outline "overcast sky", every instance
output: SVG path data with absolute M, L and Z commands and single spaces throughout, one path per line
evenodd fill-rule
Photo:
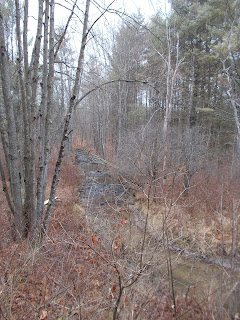
M 121 13 L 126 13 L 127 15 L 138 14 L 139 10 L 145 21 L 146 22 L 152 16 L 161 11 L 164 14 L 170 10 L 169 0 L 99 0 L 91 0 L 90 11 L 90 24 L 98 18 L 104 10 L 109 5 L 113 2 L 110 9 L 118 11 L 121 16 Z M 115 29 L 119 26 L 121 22 L 121 18 L 117 15 L 113 13 L 105 13 L 103 17 L 100 19 L 95 27 L 101 32 L 106 34 L 111 30 Z M 70 13 L 64 6 L 72 9 L 73 0 L 57 0 L 55 8 L 55 22 L 56 26 L 59 25 L 65 25 L 65 24 Z M 30 8 L 30 12 L 29 28 L 32 35 L 34 35 L 36 31 L 37 23 L 38 5 L 38 1 L 32 0 L 29 3 Z M 73 24 L 71 29 L 69 30 L 75 38 L 74 42 L 78 47 L 79 34 L 82 30 L 82 24 L 76 23 L 78 24 Z M 83 11 L 85 10 L 85 0 L 79 0 L 78 3 L 79 8 Z M 124 14 L 122 17 L 125 18 Z
M 124 12 L 131 15 L 135 13 L 137 14 L 139 10 L 143 17 L 144 15 L 145 20 L 149 19 L 149 18 L 159 12 L 161 12 L 164 14 L 170 10 L 170 5 L 168 0 L 115 0 L 113 4 L 112 4 L 110 8 L 113 9 L 117 10 L 121 12 Z M 98 10 L 95 8 L 99 5 L 106 8 L 109 4 L 113 2 L 113 0 L 92 0 L 91 9 L 92 7 L 92 13 L 97 13 Z M 116 21 L 116 17 L 111 18 L 108 14 L 109 18 L 114 20 L 115 21 Z
M 124 12 L 127 14 L 132 14 L 140 12 L 145 19 L 145 22 L 152 16 L 161 11 L 164 14 L 170 10 L 169 0 L 92 0 L 90 7 L 90 16 L 93 20 L 99 16 L 101 7 L 101 11 L 113 2 L 110 8 L 116 10 L 120 12 Z M 70 9 L 72 1 L 58 0 L 55 7 L 56 9 L 56 18 L 55 20 L 57 24 L 64 23 L 69 15 L 69 11 L 68 11 L 62 7 L 67 5 Z M 30 9 L 30 16 L 37 18 L 38 6 L 38 1 L 33 0 L 29 1 Z M 112 14 L 105 14 L 105 16 L 109 21 L 115 25 L 118 21 L 116 15 Z M 85 7 L 85 0 L 79 0 L 78 5 L 83 11 Z M 36 24 L 32 20 L 33 25 Z
M 155 14 L 160 11 L 164 13 L 170 9 L 170 4 L 169 6 L 168 0 L 119 0 L 115 1 L 117 2 L 128 12 L 132 13 L 136 12 L 139 8 L 142 15 L 150 16 Z

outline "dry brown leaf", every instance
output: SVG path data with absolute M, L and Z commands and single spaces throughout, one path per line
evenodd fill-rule
M 112 288 L 112 293 L 115 293 L 117 288 L 117 285 L 115 283 Z
M 126 224 L 128 220 L 127 216 L 126 218 L 122 219 L 120 222 L 122 226 Z
M 115 240 L 113 245 L 112 248 L 114 250 L 115 250 L 121 247 L 120 242 L 116 240 Z
M 92 241 L 93 245 L 97 245 L 98 243 L 98 236 L 96 235 L 92 235 Z
M 44 320 L 48 318 L 48 312 L 46 310 L 42 310 L 40 315 L 40 319 L 38 320 Z
M 91 281 L 94 286 L 99 287 L 100 285 L 99 281 L 96 279 L 97 280 L 93 280 Z

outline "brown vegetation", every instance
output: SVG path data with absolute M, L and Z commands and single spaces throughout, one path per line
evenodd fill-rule
M 79 201 L 78 190 L 81 183 L 81 171 L 72 162 L 64 164 L 57 196 L 60 200 L 56 204 L 47 238 L 42 246 L 38 249 L 32 248 L 27 240 L 19 244 L 12 242 L 6 216 L 7 208 L 3 193 L 1 191 L 1 223 L 2 227 L 1 240 L 1 263 L 0 267 L 1 283 L 0 319 L 112 319 L 114 308 L 119 291 L 118 273 L 115 267 L 116 259 L 113 253 L 106 248 L 98 237 L 86 227 L 84 209 Z M 154 289 L 143 278 L 123 294 L 119 308 L 119 319 L 211 319 L 214 313 L 218 319 L 229 319 L 223 311 L 219 313 L 217 301 L 214 294 L 207 299 L 194 298 L 194 285 L 185 296 L 177 295 L 177 314 L 174 318 L 168 290 L 164 279 L 159 278 L 159 282 Z M 190 234 L 194 228 L 188 229 L 191 222 L 196 221 L 196 207 L 192 206 L 191 212 L 184 214 L 192 221 L 185 224 L 186 220 L 180 212 L 180 206 L 177 210 L 177 215 L 181 214 L 181 224 Z M 177 224 L 176 216 L 171 222 L 173 230 Z M 155 203 L 151 209 L 154 218 L 153 209 L 159 210 L 159 206 Z M 207 221 L 205 213 L 198 223 Z M 119 237 L 116 248 L 120 247 L 121 237 Z M 187 235 L 182 234 L 182 239 L 186 239 Z M 124 225 L 120 222 L 119 230 Z M 203 228 L 209 228 L 206 223 Z M 201 237 L 201 232 L 195 235 Z M 189 243 L 194 243 L 192 237 Z M 111 210 L 107 213 L 111 215 Z M 193 197 L 192 193 L 189 198 Z

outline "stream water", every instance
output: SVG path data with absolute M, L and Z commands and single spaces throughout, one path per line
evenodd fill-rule
M 143 233 L 145 222 L 144 218 L 138 210 L 134 209 L 134 200 L 129 189 L 112 176 L 107 165 L 95 158 L 80 150 L 76 150 L 76 164 L 80 166 L 84 172 L 85 181 L 80 192 L 81 203 L 85 208 L 87 225 L 103 242 L 110 249 L 113 243 L 114 237 L 118 231 L 116 228 L 116 219 L 124 225 L 127 220 L 128 224 L 128 232 L 126 231 L 123 236 L 127 249 L 125 249 L 129 256 L 136 257 L 143 240 Z M 222 267 L 219 261 L 210 260 L 207 262 L 199 259 L 198 255 L 183 255 L 175 250 L 171 250 L 170 253 L 172 265 L 174 282 L 174 290 L 178 296 L 185 296 L 190 293 L 196 295 L 197 299 L 210 301 L 215 296 L 220 303 L 233 315 L 240 311 L 240 292 L 239 271 L 232 271 L 231 269 Z M 154 267 L 151 269 L 148 281 L 153 285 L 159 284 L 161 279 L 167 278 L 166 251 L 162 246 L 162 242 L 160 238 L 157 234 L 152 234 L 148 229 L 145 246 L 146 246 L 144 260 L 149 259 Z M 130 257 L 128 260 L 132 267 L 137 258 Z M 120 224 L 117 228 L 121 228 Z

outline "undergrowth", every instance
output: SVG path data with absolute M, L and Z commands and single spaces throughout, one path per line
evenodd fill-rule
M 116 267 L 118 262 L 112 252 L 108 250 L 86 225 L 85 220 L 85 212 L 78 195 L 78 191 L 83 179 L 82 172 L 72 161 L 64 164 L 57 194 L 58 199 L 56 203 L 48 234 L 44 243 L 40 248 L 33 248 L 27 240 L 17 244 L 12 241 L 6 215 L 7 206 L 2 191 L 0 195 L 1 218 L 0 251 L 1 256 L 0 269 L 0 319 L 14 320 L 33 319 L 56 319 L 60 320 L 71 319 L 89 319 L 109 320 L 113 319 L 113 312 L 119 292 L 119 277 Z M 189 288 L 187 295 L 177 297 L 177 315 L 173 318 L 173 308 L 165 280 L 159 275 L 159 281 L 152 287 L 146 282 L 143 276 L 141 281 L 137 282 L 125 292 L 119 307 L 118 319 L 162 319 L 217 319 L 229 319 L 223 311 L 219 312 L 217 303 L 211 295 L 208 299 L 200 300 L 194 299 L 194 288 Z

